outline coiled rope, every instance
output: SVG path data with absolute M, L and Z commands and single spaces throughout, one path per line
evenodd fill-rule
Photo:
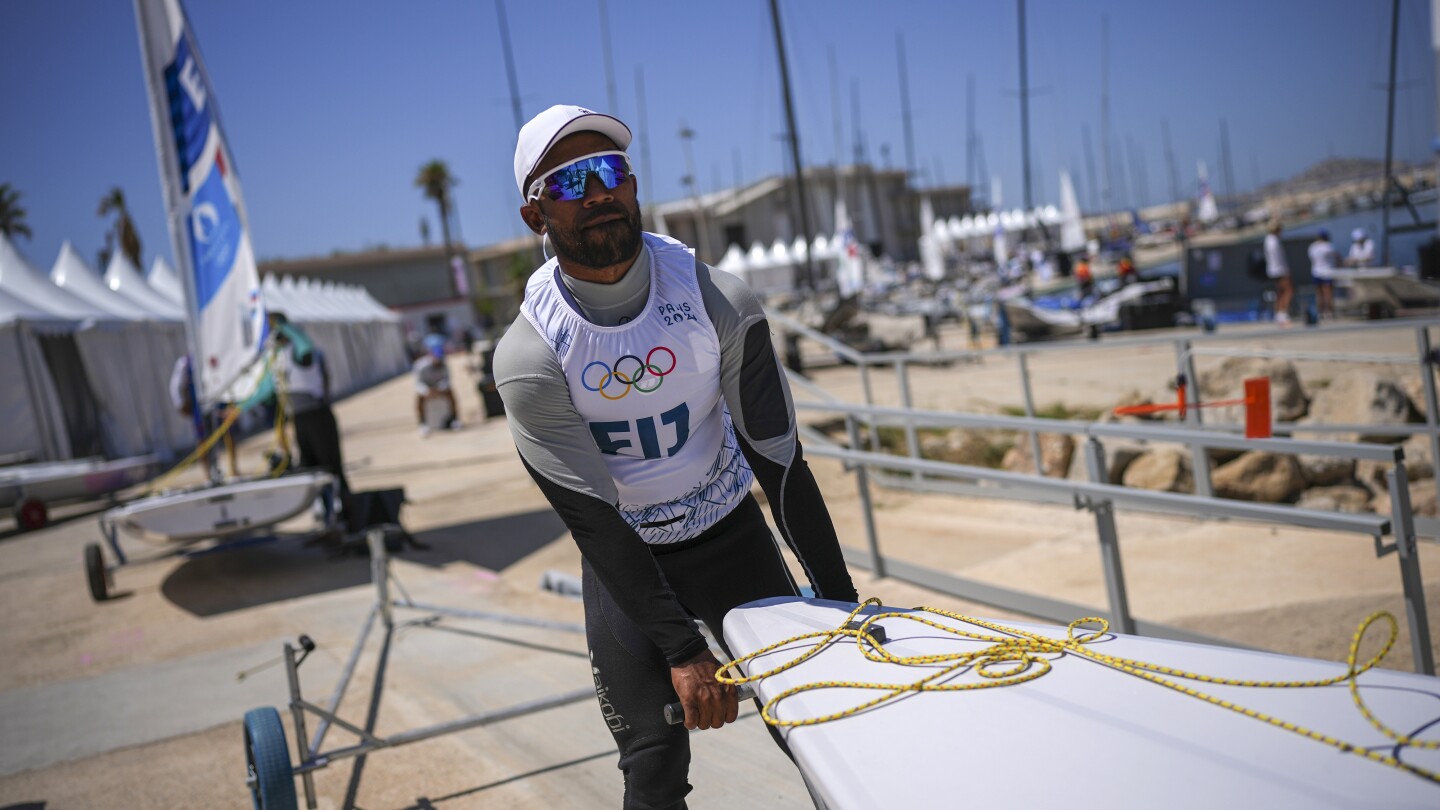
M 1340 750 L 1440 783 L 1440 772 L 1418 767 L 1376 750 L 1372 750 L 1200 691 L 1179 681 L 1267 689 L 1318 688 L 1347 682 L 1352 701 L 1371 725 L 1395 744 L 1423 750 L 1440 750 L 1440 740 L 1419 740 L 1390 728 L 1373 714 L 1360 695 L 1357 677 L 1378 665 L 1394 647 L 1399 627 L 1393 615 L 1383 611 L 1371 614 L 1359 625 L 1351 640 L 1345 672 L 1332 678 L 1294 681 L 1264 681 L 1217 677 L 1103 653 L 1087 645 L 1108 633 L 1108 621 L 1097 617 L 1079 618 L 1068 625 L 1065 639 L 1059 640 L 933 607 L 918 606 L 913 612 L 885 612 L 873 614 L 856 623 L 863 608 L 882 604 L 875 597 L 858 604 L 837 628 L 798 635 L 769 645 L 729 662 L 716 673 L 717 681 L 735 686 L 752 683 L 796 667 L 845 638 L 856 638 L 856 646 L 869 661 L 910 666 L 941 666 L 910 684 L 855 681 L 817 681 L 788 689 L 766 702 L 761 715 L 768 725 L 785 728 L 817 725 L 851 716 L 909 693 L 958 692 L 1012 686 L 1040 678 L 1052 670 L 1051 660 L 1043 656 L 1071 654 Z M 870 635 L 869 627 L 880 620 L 909 620 L 965 639 L 990 643 L 986 648 L 965 652 L 906 656 L 896 655 Z M 814 717 L 781 720 L 776 710 L 783 701 L 807 691 L 840 688 L 879 691 L 881 695 L 844 710 Z M 772 652 L 809 640 L 818 640 L 800 656 L 773 669 L 746 676 L 739 667 Z M 1388 637 L 1378 653 L 1358 666 L 1359 647 L 1370 626 L 1382 620 L 1389 624 Z M 927 618 L 926 614 L 944 617 L 1000 634 L 990 635 L 964 630 Z M 983 680 L 963 683 L 945 683 L 947 676 L 969 666 Z M 1098 630 L 1082 632 L 1084 625 L 1098 625 Z

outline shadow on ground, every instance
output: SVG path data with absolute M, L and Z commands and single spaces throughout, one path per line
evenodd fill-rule
M 262 605 L 369 583 L 371 578 L 369 558 L 352 553 L 338 554 L 325 546 L 293 539 L 190 559 L 171 572 L 160 588 L 167 600 L 196 616 L 212 616 Z M 499 572 L 563 536 L 567 531 L 557 515 L 549 508 L 502 517 L 430 529 L 414 534 L 423 549 L 407 548 L 397 555 L 415 563 L 437 567 L 459 560 Z

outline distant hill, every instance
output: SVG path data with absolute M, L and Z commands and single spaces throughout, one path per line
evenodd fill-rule
M 1330 158 L 1317 163 L 1290 178 L 1265 185 L 1259 190 L 1262 195 L 1278 195 L 1319 190 L 1350 181 L 1372 179 L 1379 179 L 1383 174 L 1383 160 L 1367 158 Z M 1396 161 L 1393 168 L 1397 174 L 1409 171 L 1409 165 L 1402 161 Z

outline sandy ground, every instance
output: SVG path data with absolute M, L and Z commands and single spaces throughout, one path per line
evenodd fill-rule
M 305 632 L 319 645 L 300 671 L 307 698 L 318 703 L 328 695 L 373 599 L 368 560 L 293 541 L 117 571 L 118 597 L 97 606 L 85 592 L 80 550 L 98 537 L 96 504 L 63 508 L 51 528 L 22 535 L 0 521 L 0 778 L 0 808 L 169 807 L 248 807 L 240 718 L 248 708 L 286 704 L 283 670 L 273 665 L 238 681 L 235 674 L 276 658 L 282 642 Z M 578 555 L 565 530 L 518 464 L 503 418 L 484 421 L 468 372 L 452 361 L 466 428 L 419 438 L 408 378 L 398 378 L 337 405 L 353 488 L 405 487 L 405 524 L 430 549 L 405 552 L 394 564 L 395 575 L 417 601 L 579 623 L 580 604 L 537 587 L 545 570 L 578 573 Z M 1402 637 L 1386 666 L 1410 668 L 1396 557 L 1376 559 L 1369 540 L 1324 532 L 1120 513 L 1119 528 L 1133 611 L 1141 618 L 1279 652 L 1343 661 L 1353 627 L 1372 610 L 1387 609 L 1401 617 Z M 529 716 L 332 765 L 315 774 L 322 807 L 424 808 L 617 806 L 622 791 L 612 742 L 589 699 Z M 1101 608 L 1105 593 L 1092 516 L 1071 508 L 893 491 L 877 492 L 877 523 L 885 553 L 961 576 Z M 582 688 L 590 682 L 580 636 L 482 621 L 448 624 L 469 634 L 407 625 L 398 630 L 376 729 L 382 735 Z M 692 807 L 808 807 L 799 776 L 750 715 L 730 729 L 695 734 Z M 1101 350 L 1033 361 L 1038 401 L 1105 405 L 1119 388 L 1160 389 L 1175 360 L 1168 350 L 1128 350 L 1122 355 Z M 915 402 L 922 407 L 992 410 L 1020 399 L 1012 363 L 989 362 L 915 374 Z M 899 606 L 931 605 L 1004 620 L 1014 614 L 856 571 L 858 590 Z M 845 545 L 865 547 L 854 480 L 831 461 L 812 460 Z M 377 647 L 374 636 L 340 714 L 364 722 Z M 1440 548 L 1426 543 L 1421 551 L 1431 614 L 1440 616 Z M 816 377 L 846 398 L 860 399 L 853 371 L 834 369 Z M 269 437 L 258 437 L 244 446 L 241 465 L 256 472 Z M 1362 347 L 1347 340 L 1349 350 L 1407 351 L 1409 343 Z M 354 735 L 336 730 L 326 747 L 351 744 Z

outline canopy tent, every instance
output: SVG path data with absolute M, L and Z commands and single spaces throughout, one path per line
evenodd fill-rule
M 110 289 L 84 262 L 67 240 L 63 245 L 50 273 L 50 278 L 54 284 L 84 301 L 112 318 L 143 321 L 156 319 L 158 316 Z
M 185 316 L 182 306 L 171 301 L 149 286 L 137 268 L 123 251 L 117 251 L 112 257 L 102 279 L 109 288 L 147 311 L 167 319 L 184 320 Z
M 15 248 L 4 234 L 0 232 L 0 290 L 22 300 L 41 311 L 57 317 L 80 320 L 93 317 L 106 317 L 108 313 L 58 287 L 39 271 Z
M 158 256 L 153 260 L 149 274 L 145 279 L 149 286 L 170 302 L 176 305 L 183 311 L 184 305 L 184 294 L 183 285 L 178 275 L 162 256 Z

